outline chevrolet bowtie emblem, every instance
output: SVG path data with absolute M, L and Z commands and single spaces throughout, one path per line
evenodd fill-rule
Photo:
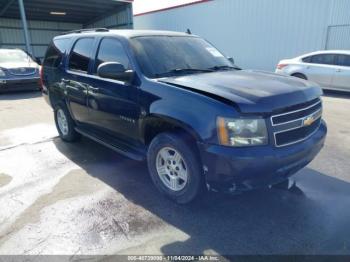
M 304 127 L 305 126 L 308 126 L 313 125 L 311 124 L 315 122 L 315 118 L 312 116 L 308 116 L 310 117 L 305 118 L 303 122 Z

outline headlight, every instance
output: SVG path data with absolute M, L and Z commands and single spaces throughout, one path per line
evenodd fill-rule
M 6 76 L 5 72 L 1 69 L 0 70 L 0 77 L 5 77 Z
M 217 122 L 218 135 L 219 141 L 221 145 L 238 147 L 249 146 L 266 145 L 268 142 L 268 138 L 266 125 L 264 119 L 233 119 L 218 117 Z

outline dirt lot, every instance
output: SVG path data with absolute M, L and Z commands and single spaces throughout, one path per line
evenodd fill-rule
M 230 196 L 212 193 L 208 194 L 198 203 L 187 206 L 179 206 L 160 196 L 151 183 L 145 164 L 127 159 L 85 138 L 80 143 L 66 144 L 58 140 L 51 110 L 38 93 L 0 95 L 0 254 L 197 254 L 350 254 L 350 97 L 335 95 L 324 97 L 324 117 L 328 123 L 329 133 L 325 147 L 319 156 L 307 167 L 294 176 L 297 186 L 290 190 L 269 189 L 256 191 L 237 196 Z

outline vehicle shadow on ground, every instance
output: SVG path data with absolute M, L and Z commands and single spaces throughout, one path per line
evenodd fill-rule
M 231 196 L 215 193 L 208 193 L 195 203 L 184 206 L 178 205 L 160 195 L 154 187 L 148 174 L 146 164 L 127 159 L 91 141 L 84 139 L 79 143 L 73 144 L 66 144 L 55 138 L 54 142 L 58 150 L 84 170 L 90 175 L 99 179 L 120 193 L 130 202 L 142 207 L 161 219 L 164 223 L 169 224 L 188 235 L 188 239 L 184 241 L 173 241 L 160 247 L 161 252 L 168 255 L 181 254 L 202 254 L 208 252 L 214 252 L 222 255 L 243 254 L 350 254 L 350 245 L 348 237 L 350 233 L 349 225 L 350 201 L 350 184 L 308 168 L 300 172 L 296 177 L 297 186 L 288 191 L 279 189 L 263 189 L 235 196 Z M 147 233 L 147 221 L 144 221 L 144 233 Z
M 0 91 L 0 101 L 3 100 L 17 100 L 30 99 L 40 97 L 42 96 L 42 93 L 38 91 L 23 91 L 19 92 L 11 92 L 1 93 Z

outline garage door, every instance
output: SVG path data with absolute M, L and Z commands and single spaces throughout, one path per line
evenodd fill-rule
M 334 26 L 329 26 L 328 29 L 326 48 L 328 50 L 341 49 L 345 49 L 350 50 L 350 25 L 336 25 Z

